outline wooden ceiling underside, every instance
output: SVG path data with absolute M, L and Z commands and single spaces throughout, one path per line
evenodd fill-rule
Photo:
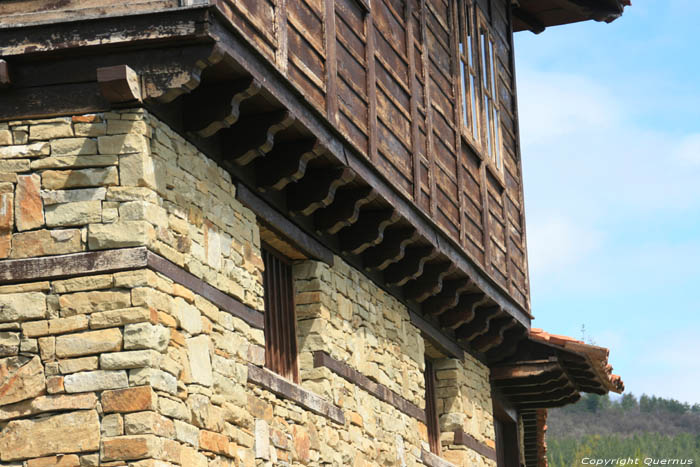
M 190 9 L 182 12 L 145 15 L 122 19 L 101 19 L 77 29 L 68 27 L 61 43 L 61 26 L 52 25 L 51 40 L 40 27 L 24 32 L 0 31 L 0 37 L 16 55 L 7 58 L 13 84 L 1 93 L 6 105 L 0 108 L 0 120 L 101 111 L 140 104 L 148 109 L 232 173 L 239 197 L 246 193 L 280 218 L 361 270 L 436 327 L 448 338 L 491 364 L 512 355 L 528 332 L 530 316 L 482 273 L 465 254 L 403 198 L 363 157 L 354 153 L 339 134 L 323 120 L 285 80 L 239 36 L 203 9 Z M 123 43 L 101 45 L 116 29 Z M 22 53 L 22 42 L 33 44 L 32 54 Z M 79 44 L 96 44 L 91 47 L 75 47 Z M 129 78 L 132 69 L 138 78 Z
M 591 20 L 611 22 L 621 16 L 625 5 L 629 4 L 629 0 L 519 0 L 513 6 L 513 32 L 529 30 L 537 34 L 543 31 L 547 27 Z

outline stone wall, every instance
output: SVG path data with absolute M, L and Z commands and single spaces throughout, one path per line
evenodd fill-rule
M 259 231 L 254 214 L 237 201 L 230 175 L 153 117 L 140 109 L 119 112 L 0 124 L 0 266 L 21 259 L 142 246 L 173 264 L 166 271 L 145 263 L 105 273 L 66 270 L 61 276 L 0 286 L 0 466 L 117 466 L 340 465 L 422 465 L 428 432 L 421 414 L 424 407 L 424 341 L 402 304 L 337 257 L 333 267 L 311 260 L 294 264 L 301 386 L 284 382 L 264 370 L 264 334 L 255 321 L 245 318 L 264 311 Z M 488 369 L 469 357 L 463 362 L 448 359 L 438 362 L 438 398 L 445 457 L 458 465 L 496 465 L 463 445 L 455 445 L 448 433 L 460 427 L 484 445 L 494 445 Z M 226 300 L 213 298 L 227 295 L 247 311 L 239 315 Z M 318 365 L 318 352 L 325 353 L 334 365 Z

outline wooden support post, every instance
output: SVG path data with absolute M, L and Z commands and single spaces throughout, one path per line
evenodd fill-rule
M 11 85 L 11 81 L 9 73 L 9 68 L 8 63 L 4 60 L 0 59 L 0 89 L 8 87 Z
M 130 105 L 142 102 L 142 97 L 140 81 L 138 74 L 127 65 L 119 65 L 115 66 L 97 68 L 97 79 L 101 94 L 109 102 L 114 105 Z

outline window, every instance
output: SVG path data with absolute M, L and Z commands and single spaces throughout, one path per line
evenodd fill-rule
M 496 440 L 497 467 L 519 467 L 520 463 L 517 418 L 514 419 L 515 414 L 509 415 L 497 397 L 494 400 L 494 428 Z
M 498 171 L 502 170 L 502 160 L 500 122 L 500 111 L 498 99 L 498 78 L 494 40 L 490 32 L 487 21 L 471 0 L 464 0 L 460 2 L 459 19 L 459 32 L 460 79 L 462 104 L 462 133 L 473 145 L 483 153 Z
M 263 280 L 264 290 L 265 318 L 265 366 L 272 371 L 296 383 L 300 382 L 299 377 L 297 359 L 296 322 L 292 273 L 292 268 L 287 260 L 269 248 L 263 246 L 262 255 L 265 268 Z
M 436 379 L 434 367 L 430 360 L 426 360 L 425 367 L 425 386 L 426 390 L 425 401 L 425 406 L 426 420 L 430 450 L 433 454 L 440 455 L 440 435 L 439 422 L 437 408 L 437 401 L 435 388 L 436 384 Z

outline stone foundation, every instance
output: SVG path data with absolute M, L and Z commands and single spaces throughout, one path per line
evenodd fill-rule
M 26 275 L 0 285 L 0 466 L 160 466 L 299 465 L 438 465 L 427 460 L 424 375 L 425 345 L 405 306 L 336 256 L 333 267 L 310 259 L 294 263 L 301 384 L 295 386 L 264 369 L 264 338 L 260 316 L 264 311 L 260 233 L 254 213 L 239 203 L 229 174 L 152 116 L 138 109 L 119 112 L 0 124 L 0 264 Z M 464 361 L 446 358 L 436 361 L 438 402 L 444 459 L 456 465 L 496 466 L 488 454 L 494 443 L 488 368 L 468 355 Z M 79 253 L 92 256 L 72 256 L 50 267 L 36 259 Z M 455 441 L 460 430 L 473 438 L 482 452 Z

